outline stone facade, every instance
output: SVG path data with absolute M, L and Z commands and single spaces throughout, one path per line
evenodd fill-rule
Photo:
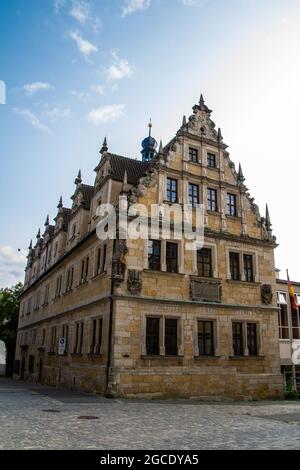
M 220 130 L 216 131 L 211 115 L 201 95 L 200 103 L 193 107 L 193 114 L 188 120 L 184 117 L 182 125 L 170 143 L 156 151 L 156 142 L 151 136 L 143 141 L 143 161 L 130 159 L 110 153 L 105 138 L 93 186 L 82 184 L 81 173 L 77 176 L 72 208 L 67 210 L 60 201 L 54 227 L 50 225 L 47 217 L 44 235 L 38 234 L 35 246 L 30 245 L 26 270 L 25 285 L 21 301 L 15 370 L 15 376 L 59 386 L 97 392 L 113 396 L 192 397 L 203 399 L 251 399 L 280 398 L 283 392 L 283 382 L 280 367 L 274 252 L 276 241 L 272 234 L 269 212 L 262 218 L 245 185 L 241 166 L 236 170 L 225 145 Z M 121 193 L 131 206 L 137 202 L 151 211 L 151 205 L 175 202 L 181 206 L 196 201 L 204 205 L 204 250 L 199 253 L 186 249 L 187 240 L 159 239 L 157 246 L 155 265 L 150 240 L 137 239 L 100 241 L 95 231 L 100 219 L 96 208 L 108 202 L 118 207 L 118 197 Z M 59 354 L 58 341 L 62 337 L 68 339 L 65 354 Z

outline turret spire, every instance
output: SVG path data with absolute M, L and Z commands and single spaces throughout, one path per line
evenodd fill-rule
M 160 140 L 159 151 L 158 152 L 159 154 L 163 154 L 163 147 L 162 140 Z
M 33 250 L 32 249 L 32 241 L 31 239 L 30 244 L 28 248 L 29 251 Z
M 40 231 L 40 230 L 39 228 L 36 236 L 37 240 L 39 240 L 41 236 Z
M 151 137 L 152 126 L 152 122 L 151 117 L 148 125 L 149 129 L 149 137 Z
M 47 215 L 46 220 L 44 226 L 45 224 L 45 227 L 49 226 L 49 215 Z
M 99 153 L 102 155 L 108 151 L 107 139 L 105 135 L 105 137 L 102 145 L 102 147 Z
M 142 142 L 142 152 L 141 150 L 142 156 L 142 161 L 147 162 L 153 159 L 157 152 L 156 151 L 157 145 L 158 145 L 156 141 L 151 135 L 152 127 L 152 122 L 150 118 L 150 121 L 148 125 L 149 129 L 149 135 Z
M 200 107 L 205 106 L 205 103 L 204 99 L 203 94 L 201 94 L 199 102 Z

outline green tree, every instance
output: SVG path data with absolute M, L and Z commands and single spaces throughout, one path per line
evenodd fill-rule
M 0 339 L 5 343 L 7 355 L 6 360 L 6 376 L 12 376 L 16 343 L 17 332 L 20 301 L 20 296 L 23 286 L 21 282 L 12 287 L 8 288 L 0 289 Z

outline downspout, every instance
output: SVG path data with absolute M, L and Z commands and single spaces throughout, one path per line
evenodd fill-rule
M 112 344 L 113 322 L 113 309 L 114 305 L 113 304 L 114 286 L 113 271 L 111 274 L 111 279 L 110 302 L 109 322 L 108 345 L 108 352 L 107 361 L 106 374 L 106 378 L 105 397 L 108 398 L 114 398 L 109 382 L 110 370 L 111 366 L 112 350 Z M 115 240 L 114 238 L 113 245 L 113 254 L 115 250 Z

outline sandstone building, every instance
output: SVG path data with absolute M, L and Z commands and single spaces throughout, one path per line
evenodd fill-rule
M 282 397 L 283 383 L 280 367 L 274 252 L 276 241 L 272 233 L 268 208 L 263 218 L 245 186 L 241 165 L 237 171 L 229 155 L 220 130 L 216 131 L 209 109 L 201 95 L 200 102 L 193 107 L 193 114 L 183 122 L 175 137 L 165 146 L 158 146 L 151 134 L 142 142 L 142 161 L 109 153 L 106 138 L 101 149 L 101 159 L 95 169 L 96 176 L 94 186 L 83 183 L 80 172 L 76 179 L 71 208 L 66 208 L 60 199 L 54 226 L 47 217 L 44 234 L 38 233 L 35 245 L 30 244 L 24 290 L 21 301 L 15 368 L 15 376 L 52 385 L 120 396 L 179 397 L 257 399 Z M 149 208 L 153 203 L 204 204 L 205 246 L 196 252 L 186 250 L 186 240 L 165 239 L 100 241 L 95 231 L 98 223 L 97 208 L 107 202 L 117 205 L 119 194 L 125 195 L 130 205 L 137 202 Z M 66 338 L 66 349 L 59 348 L 59 338 Z

